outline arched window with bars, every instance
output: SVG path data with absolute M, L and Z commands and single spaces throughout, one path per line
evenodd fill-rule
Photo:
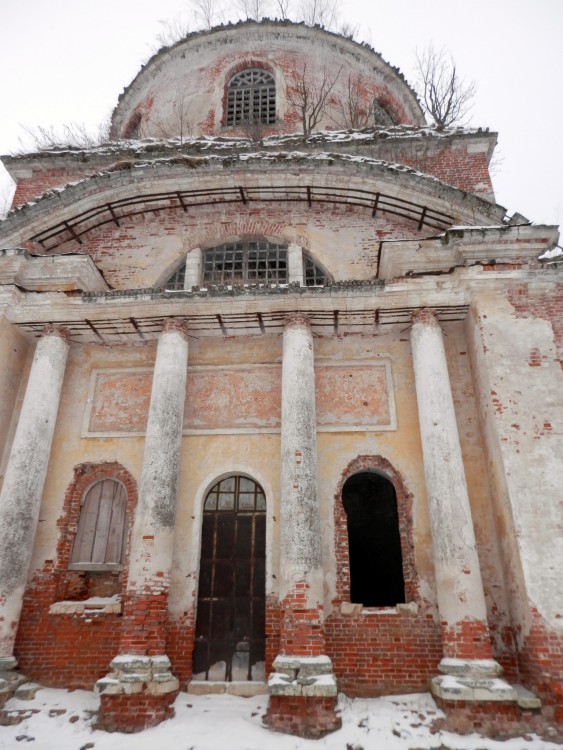
M 234 75 L 228 83 L 225 119 L 226 126 L 234 126 L 249 123 L 270 125 L 275 123 L 276 115 L 276 90 L 274 76 L 264 69 L 256 68 L 250 68 L 242 71 Z

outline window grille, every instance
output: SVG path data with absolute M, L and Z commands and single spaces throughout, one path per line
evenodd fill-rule
M 163 285 L 166 290 L 184 290 L 185 274 L 185 270 L 186 264 L 184 260 L 179 268 L 175 271 Z
M 199 578 L 195 645 L 193 657 L 193 674 L 200 680 L 265 680 L 265 568 L 266 546 L 266 500 L 263 489 L 251 479 L 237 474 L 225 478 L 216 484 L 206 496 L 202 524 L 200 573 Z
M 314 286 L 324 286 L 327 281 L 325 272 L 308 257 L 304 255 L 303 260 L 303 265 L 304 285 L 309 287 Z
M 229 243 L 204 251 L 202 284 L 224 284 L 228 285 L 243 284 L 284 284 L 288 283 L 287 258 L 287 250 L 285 246 L 265 241 L 240 241 L 242 242 Z
M 276 104 L 275 82 L 273 76 L 267 71 L 260 69 L 248 69 L 236 74 L 229 82 L 227 93 L 227 100 L 226 125 L 235 125 L 247 123 L 275 124 Z
M 87 564 L 105 565 L 123 563 L 127 525 L 126 509 L 127 495 L 124 485 L 114 479 L 104 479 L 93 484 L 85 494 L 82 501 L 79 521 L 71 558 L 71 564 L 76 567 Z

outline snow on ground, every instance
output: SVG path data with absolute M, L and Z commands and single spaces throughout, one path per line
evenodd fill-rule
M 342 729 L 320 740 L 308 740 L 270 732 L 261 725 L 268 697 L 243 698 L 227 695 L 198 696 L 180 692 L 176 702 L 176 716 L 154 728 L 133 735 L 111 734 L 93 728 L 99 698 L 93 693 L 79 690 L 71 691 L 43 688 L 30 700 L 11 699 L 4 707 L 10 717 L 24 710 L 26 718 L 18 724 L 0 727 L 0 746 L 3 750 L 27 747 L 38 750 L 213 750 L 385 750 L 555 750 L 563 746 L 531 736 L 503 741 L 486 739 L 477 735 L 462 736 L 446 732 L 431 733 L 432 720 L 442 715 L 428 693 L 372 699 L 348 699 L 341 696 L 339 702 L 343 723 Z

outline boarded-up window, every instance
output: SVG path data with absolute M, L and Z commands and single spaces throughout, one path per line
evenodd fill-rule
M 121 482 L 111 479 L 104 479 L 90 486 L 82 499 L 80 517 L 71 558 L 71 565 L 75 567 L 97 565 L 117 565 L 123 563 L 127 525 L 126 505 L 127 497 L 125 487 Z

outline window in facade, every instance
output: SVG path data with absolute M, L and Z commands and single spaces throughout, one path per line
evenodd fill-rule
M 274 77 L 268 71 L 261 69 L 247 69 L 233 76 L 228 84 L 227 95 L 227 108 L 225 120 L 226 125 L 230 126 L 247 123 L 275 124 L 276 111 L 276 97 Z
M 405 588 L 396 495 L 394 485 L 383 476 L 372 472 L 362 472 L 352 476 L 345 482 L 342 492 L 342 502 L 347 515 L 350 571 L 350 601 L 368 607 L 392 606 L 405 602 Z
M 287 256 L 287 247 L 263 240 L 252 240 L 224 244 L 203 252 L 203 269 L 202 284 L 224 284 L 228 285 L 245 284 L 284 284 L 288 283 Z
M 184 290 L 185 274 L 186 265 L 185 260 L 172 275 L 168 279 L 163 285 L 164 289 L 169 290 Z
M 309 287 L 312 286 L 324 286 L 327 280 L 326 275 L 322 268 L 316 264 L 308 257 L 304 254 L 303 259 L 303 271 L 304 285 Z
M 104 479 L 91 485 L 82 498 L 79 521 L 70 561 L 73 568 L 85 568 L 106 565 L 120 565 L 123 561 L 127 528 L 127 517 L 126 512 L 127 494 L 124 486 L 121 482 L 111 479 Z
M 393 126 L 394 122 L 388 110 L 376 101 L 374 101 L 372 105 L 373 123 L 375 127 L 386 127 Z
M 194 679 L 207 680 L 265 680 L 264 662 L 265 656 L 265 552 L 266 502 L 264 492 L 260 485 L 248 477 L 233 475 L 223 479 L 212 487 L 204 502 L 195 646 L 193 660 Z

